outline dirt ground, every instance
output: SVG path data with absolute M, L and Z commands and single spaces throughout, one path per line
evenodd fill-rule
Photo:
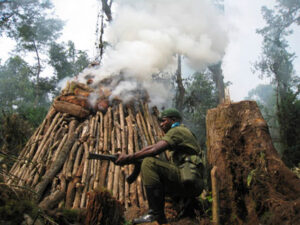
M 197 216 L 193 218 L 189 217 L 185 217 L 178 219 L 176 218 L 177 214 L 176 210 L 171 208 L 168 204 L 166 204 L 165 211 L 166 216 L 168 221 L 167 225 L 200 225 L 198 224 L 205 225 L 209 225 L 210 221 L 208 217 L 197 217 Z M 147 212 L 147 208 L 129 207 L 125 212 L 125 217 L 126 221 L 130 222 L 133 219 L 141 216 Z M 158 225 L 158 223 L 157 222 L 154 222 L 150 223 L 145 223 L 145 225 Z

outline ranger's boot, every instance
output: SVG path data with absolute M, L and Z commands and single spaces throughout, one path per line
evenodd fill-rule
M 148 213 L 138 218 L 132 220 L 132 224 L 138 224 L 156 221 L 160 224 L 168 223 L 167 222 L 164 212 L 164 191 L 162 186 L 145 186 L 147 197 L 149 209 Z

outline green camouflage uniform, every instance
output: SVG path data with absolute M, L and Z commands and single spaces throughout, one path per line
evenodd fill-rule
M 190 130 L 183 125 L 182 125 L 171 128 L 162 139 L 166 141 L 170 146 L 169 150 L 172 154 L 171 158 L 171 162 L 166 161 L 153 157 L 148 157 L 143 160 L 141 171 L 144 185 L 148 186 L 163 185 L 166 193 L 172 196 L 197 196 L 202 192 L 203 186 L 202 171 L 203 167 L 200 156 L 200 148 L 196 139 Z M 185 182 L 183 173 L 182 172 L 186 161 L 189 161 L 188 168 L 188 172 L 192 172 L 194 176 L 192 182 Z

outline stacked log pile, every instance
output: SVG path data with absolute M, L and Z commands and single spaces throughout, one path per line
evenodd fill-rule
M 137 181 L 129 185 L 124 178 L 132 172 L 133 166 L 119 167 L 108 161 L 88 160 L 87 157 L 89 152 L 101 154 L 114 154 L 118 152 L 133 153 L 148 145 L 153 144 L 163 135 L 158 123 L 158 111 L 154 109 L 150 112 L 146 99 L 125 104 L 116 99 L 109 105 L 106 95 L 102 95 L 95 108 L 88 105 L 85 100 L 93 90 L 87 86 L 78 85 L 71 92 L 65 89 L 62 95 L 56 99 L 44 120 L 29 140 L 10 172 L 10 176 L 5 180 L 8 184 L 20 186 L 28 186 L 36 192 L 38 201 L 41 202 L 47 198 L 59 196 L 59 205 L 69 208 L 86 208 L 89 200 L 89 192 L 103 188 L 111 191 L 112 195 L 123 204 L 126 208 L 132 205 L 144 207 L 146 200 L 140 176 Z M 73 93 L 77 87 L 77 94 Z M 79 91 L 78 86 L 82 87 Z

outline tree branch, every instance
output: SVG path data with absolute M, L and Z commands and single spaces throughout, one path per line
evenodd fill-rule
M 112 2 L 112 0 L 110 4 L 107 3 L 107 0 L 101 0 L 102 4 L 102 10 L 104 11 L 108 21 L 110 22 L 112 21 L 111 8 L 110 9 Z

